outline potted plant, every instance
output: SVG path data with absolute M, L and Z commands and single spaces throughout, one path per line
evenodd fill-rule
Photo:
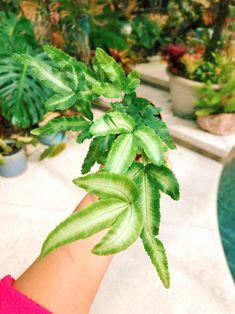
M 127 75 L 118 63 L 98 47 L 90 68 L 74 59 L 60 50 L 49 46 L 44 46 L 45 51 L 52 60 L 51 66 L 28 55 L 15 55 L 16 60 L 31 68 L 33 73 L 42 80 L 44 84 L 51 87 L 55 93 L 47 102 L 47 106 L 55 110 L 64 110 L 74 106 L 80 111 L 80 115 L 55 118 L 42 127 L 31 131 L 35 135 L 50 134 L 59 130 L 68 130 L 80 132 L 76 142 L 81 143 L 87 139 L 91 139 L 90 146 L 82 167 L 81 171 L 84 176 L 74 179 L 74 183 L 88 192 L 98 196 L 98 201 L 71 216 L 55 228 L 48 236 L 42 248 L 41 257 L 45 256 L 55 249 L 64 244 L 88 237 L 103 229 L 109 229 L 103 239 L 93 248 L 92 253 L 99 255 L 105 255 L 117 253 L 126 249 L 141 236 L 144 247 L 166 288 L 170 285 L 167 257 L 162 242 L 158 239 L 160 222 L 160 193 L 164 192 L 176 201 L 179 197 L 179 186 L 176 178 L 165 162 L 165 155 L 170 148 L 175 148 L 166 124 L 157 117 L 161 109 L 155 107 L 146 99 L 137 97 L 135 91 L 140 82 L 139 74 L 134 71 Z M 121 97 L 120 102 L 110 103 L 111 109 L 95 120 L 91 108 L 91 102 L 99 96 L 103 96 L 111 99 Z M 94 173 L 89 173 L 95 163 L 103 165 L 103 169 Z
M 0 176 L 9 177 L 13 177 L 18 175 L 22 173 L 27 169 L 27 165 L 26 156 L 22 146 L 20 142 L 17 142 L 17 140 L 10 139 L 8 140 L 4 140 L 0 138 Z
M 168 73 L 170 77 L 170 89 L 172 101 L 172 109 L 175 114 L 181 117 L 191 119 L 195 119 L 194 110 L 194 104 L 193 100 L 198 98 L 197 91 L 198 87 L 202 87 L 208 81 L 214 84 L 213 88 L 219 88 L 219 85 L 224 83 L 228 78 L 234 74 L 235 64 L 228 52 L 228 47 L 231 43 L 231 34 L 234 30 L 226 24 L 226 20 L 229 15 L 231 1 L 227 0 L 218 2 L 216 10 L 214 6 L 204 7 L 203 11 L 205 15 L 197 17 L 192 25 L 186 26 L 188 37 L 185 35 L 183 43 L 172 43 L 165 46 L 163 50 L 163 54 L 167 60 L 168 64 Z M 203 19 L 207 21 L 203 28 L 198 28 L 197 18 L 202 23 Z M 192 31 L 193 26 L 196 28 Z M 207 17 L 206 20 L 205 13 Z
M 199 99 L 195 103 L 195 112 L 197 117 L 197 121 L 199 125 L 202 129 L 215 134 L 222 135 L 227 135 L 232 134 L 235 130 L 235 82 L 234 77 L 218 89 L 214 89 L 210 83 L 208 83 L 199 90 Z
M 37 141 L 34 137 L 29 137 L 26 131 L 14 126 L 8 121 L 0 114 L 0 176 L 11 177 L 16 176 L 22 173 L 26 170 L 27 166 L 26 159 L 26 151 L 24 148 L 29 144 L 36 145 Z

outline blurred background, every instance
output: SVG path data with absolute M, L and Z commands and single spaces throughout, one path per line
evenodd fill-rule
M 150 314 L 160 313 L 167 314 L 201 313 L 226 314 L 235 312 L 234 280 L 235 276 L 235 31 L 235 0 L 142 0 L 124 1 L 32 0 L 0 0 L 0 249 L 0 276 L 10 273 L 16 277 L 34 260 L 47 233 L 73 209 L 85 194 L 72 184 L 72 179 L 80 174 L 81 166 L 90 144 L 85 142 L 79 146 L 75 142 L 76 134 L 62 131 L 46 136 L 32 136 L 30 131 L 36 127 L 42 126 L 55 117 L 70 116 L 77 108 L 52 113 L 45 104 L 52 94 L 28 68 L 15 60 L 14 53 L 25 53 L 51 64 L 43 49 L 43 45 L 49 44 L 61 49 L 89 66 L 97 48 L 102 48 L 116 60 L 128 74 L 135 69 L 140 73 L 142 79 L 137 95 L 145 97 L 162 109 L 161 115 L 177 145 L 177 149 L 171 152 L 169 158 L 181 185 L 181 199 L 176 205 L 168 197 L 162 196 L 162 237 L 166 245 L 171 276 L 171 287 L 168 291 L 163 288 L 146 256 L 138 243 L 127 251 L 116 256 L 105 278 L 92 309 L 91 314 L 121 313 Z M 96 117 L 110 108 L 106 99 L 97 98 L 92 103 Z

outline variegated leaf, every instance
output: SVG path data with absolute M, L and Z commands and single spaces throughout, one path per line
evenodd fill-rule
M 136 138 L 139 144 L 139 147 L 143 149 L 145 153 L 151 162 L 157 165 L 162 165 L 162 164 L 164 160 L 164 146 L 161 140 L 152 129 L 146 126 L 140 128 L 134 132 Z
M 147 174 L 156 180 L 158 186 L 160 190 L 161 190 L 175 200 L 178 200 L 180 196 L 179 188 L 179 184 L 173 172 L 168 168 L 164 166 L 163 165 L 159 167 L 155 165 L 151 164 L 150 164 L 146 166 L 146 170 Z
M 125 201 L 129 203 L 134 202 L 138 196 L 136 187 L 133 181 L 124 175 L 112 173 L 104 172 L 97 172 L 99 173 L 90 174 L 86 176 L 80 177 L 73 180 L 74 183 L 88 192 L 96 195 L 102 198 L 108 197 L 111 198 L 117 198 Z
M 155 267 L 160 278 L 165 288 L 169 288 L 170 284 L 170 277 L 168 267 L 168 263 L 167 258 L 164 247 L 161 241 L 156 238 L 152 235 L 150 234 L 146 228 L 145 227 L 141 235 L 144 247 L 152 262 Z
M 47 109 L 52 111 L 55 110 L 66 110 L 74 105 L 75 101 L 77 100 L 77 96 L 73 92 L 71 93 L 66 93 L 63 95 L 58 94 L 54 95 L 50 98 L 47 100 L 45 105 Z
M 67 83 L 65 79 L 59 71 L 55 69 L 52 69 L 52 67 L 44 62 L 38 59 L 34 58 L 29 55 L 24 54 L 18 55 L 20 54 L 14 54 L 14 58 L 21 63 L 25 65 L 28 65 L 30 70 L 36 75 L 38 79 L 42 81 L 48 87 L 57 92 L 61 94 L 66 93 L 72 93 L 72 90 Z
M 148 229 L 148 230 L 152 235 L 156 235 L 159 233 L 160 217 L 160 194 L 156 182 L 145 173 L 144 174 L 140 176 L 138 183 L 139 197 L 139 205 L 143 212 L 144 216 L 144 227 Z
M 117 218 L 128 206 L 127 202 L 114 199 L 104 199 L 106 200 L 101 200 L 94 203 L 82 210 L 73 214 L 57 226 L 48 236 L 43 245 L 41 253 L 41 257 L 42 257 L 48 254 L 52 251 L 61 246 L 72 242 L 76 240 L 83 239 L 88 237 L 98 232 L 111 226 L 115 222 Z
M 90 130 L 91 134 L 96 137 L 99 136 L 105 136 L 110 134 L 129 133 L 133 131 L 135 125 L 134 121 L 131 117 L 124 113 L 114 112 L 113 112 L 102 116 L 97 119 L 93 124 Z
M 112 146 L 107 159 L 105 169 L 107 171 L 115 173 L 125 173 L 132 163 L 135 158 L 136 154 L 137 148 L 135 141 L 135 139 L 132 133 L 126 133 L 128 134 L 123 134 L 119 135 Z
M 51 60 L 53 60 L 61 69 L 65 68 L 72 60 L 75 61 L 77 60 L 73 58 L 60 49 L 50 45 L 44 45 L 43 48 L 44 50 Z
M 136 71 L 132 71 L 132 72 L 128 74 L 126 81 L 126 83 L 124 87 L 125 94 L 129 94 L 134 92 L 140 83 L 140 74 Z
M 142 163 L 138 162 L 133 162 L 133 163 L 129 169 L 128 170 L 126 174 L 127 175 L 133 180 L 137 179 L 137 177 L 141 176 L 143 174 L 144 170 L 144 165 Z
M 96 63 L 102 69 L 113 84 L 118 87 L 122 88 L 124 85 L 126 80 L 126 76 L 124 71 L 120 65 L 110 56 L 104 52 L 101 48 L 97 48 L 96 51 L 95 57 Z
M 117 221 L 113 224 L 111 228 L 98 244 L 92 249 L 92 252 L 97 255 L 107 255 L 117 253 L 122 251 L 126 249 L 137 240 L 142 230 L 143 224 L 143 215 L 141 209 L 136 206 L 137 205 L 132 204 L 118 217 Z
M 122 90 L 116 87 L 112 84 L 108 83 L 103 83 L 97 82 L 97 83 L 92 85 L 92 91 L 97 94 L 97 95 L 106 97 L 107 98 L 117 98 L 121 96 L 122 94 Z
M 71 117 L 64 117 L 56 118 L 48 122 L 45 126 L 32 130 L 31 133 L 38 136 L 48 134 L 52 134 L 61 131 L 80 131 L 84 129 L 90 123 L 81 117 L 77 116 L 73 116 Z
M 48 56 L 54 61 L 59 68 L 67 70 L 66 74 L 67 74 L 70 79 L 70 83 L 73 90 L 76 91 L 78 87 L 82 84 L 83 86 L 85 79 L 85 74 L 87 70 L 87 69 L 86 65 L 80 62 L 79 62 L 74 58 L 67 54 L 63 51 L 60 49 L 53 46 L 48 45 L 44 45 L 43 47 Z

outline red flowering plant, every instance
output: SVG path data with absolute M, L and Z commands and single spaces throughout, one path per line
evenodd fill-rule
M 184 76 L 185 71 L 185 67 L 181 61 L 181 57 L 188 53 L 189 50 L 190 49 L 180 44 L 168 44 L 162 49 L 162 53 L 163 59 L 165 59 L 166 60 L 168 64 L 168 68 L 170 72 L 177 75 Z
M 235 67 L 235 63 L 225 50 L 221 50 L 212 54 L 212 59 L 208 60 L 206 57 L 206 50 L 203 46 L 191 47 L 191 48 L 184 46 L 181 44 L 168 44 L 163 48 L 162 53 L 163 59 L 167 62 L 168 66 L 168 71 L 175 75 L 184 77 L 191 80 L 202 82 L 210 82 L 215 84 L 219 84 L 223 83 L 230 77 L 234 74 Z

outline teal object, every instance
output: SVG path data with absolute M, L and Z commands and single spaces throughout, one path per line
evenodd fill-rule
M 20 149 L 12 154 L 5 156 L 3 156 L 4 161 L 4 165 L 0 165 L 0 176 L 7 177 L 14 177 L 21 174 L 26 171 L 27 167 L 27 161 L 25 153 L 22 147 Z M 11 140 L 10 140 L 5 142 L 8 144 L 13 143 L 15 142 Z
M 235 282 L 235 158 L 229 164 L 225 166 L 221 176 L 219 187 L 218 198 L 218 216 L 219 228 L 222 242 L 226 258 L 232 275 Z
M 45 145 L 52 146 L 60 144 L 67 141 L 68 139 L 68 138 L 63 131 L 61 131 L 53 134 L 42 136 L 40 138 L 40 142 Z
M 87 16 L 82 16 L 84 17 L 80 17 L 78 20 L 80 25 L 85 32 L 89 37 L 90 33 L 90 26 L 89 17 Z

